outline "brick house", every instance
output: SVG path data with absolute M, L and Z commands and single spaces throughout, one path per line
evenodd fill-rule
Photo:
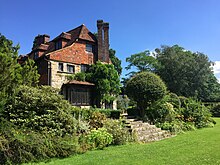
M 28 58 L 33 59 L 38 67 L 38 71 L 40 75 L 39 84 L 42 85 L 48 85 L 60 89 L 62 89 L 62 93 L 66 99 L 70 101 L 74 105 L 84 107 L 90 106 L 96 104 L 93 100 L 93 96 L 94 84 L 87 82 L 83 82 L 74 80 L 70 81 L 67 80 L 67 75 L 74 74 L 80 72 L 84 72 L 88 69 L 89 65 L 96 63 L 98 60 L 104 63 L 111 63 L 109 56 L 109 23 L 105 23 L 102 19 L 97 21 L 98 35 L 97 39 L 94 34 L 89 31 L 85 25 L 82 25 L 76 28 L 66 32 L 63 32 L 52 40 L 50 40 L 50 36 L 46 34 L 36 36 L 34 42 L 33 47 L 31 52 L 26 55 L 19 58 L 19 62 L 21 63 Z M 116 108 L 111 105 L 110 108 Z

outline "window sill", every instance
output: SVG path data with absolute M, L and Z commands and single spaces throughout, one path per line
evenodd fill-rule
M 74 74 L 76 72 L 69 72 L 61 71 L 57 71 L 57 73 L 61 73 L 70 74 Z

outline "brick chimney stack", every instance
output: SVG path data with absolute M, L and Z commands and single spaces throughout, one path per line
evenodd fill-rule
M 33 48 L 40 46 L 38 45 L 44 44 L 50 41 L 50 36 L 46 34 L 42 34 L 44 35 L 39 35 L 35 37 L 34 44 L 32 49 L 35 49 Z
M 109 23 L 103 23 L 104 37 L 104 56 L 105 58 L 103 60 L 108 63 L 109 63 Z
M 103 61 L 103 53 L 104 55 L 103 48 L 103 20 L 97 20 L 98 35 L 98 60 Z
M 98 35 L 98 60 L 100 60 L 102 62 L 108 63 L 110 62 L 109 57 L 109 23 L 103 22 L 103 20 L 99 20 L 97 21 Z M 104 37 L 103 35 L 104 33 Z

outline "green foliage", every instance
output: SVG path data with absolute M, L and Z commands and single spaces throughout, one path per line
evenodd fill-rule
M 0 124 L 0 154 L 1 158 L 0 160 L 0 164 L 20 164 L 25 162 L 42 160 L 54 157 L 66 157 L 78 152 L 78 144 L 77 139 L 72 136 L 67 136 L 62 137 L 58 136 L 51 136 L 50 134 L 44 133 L 43 134 L 26 129 L 27 130 L 18 129 L 15 125 L 11 125 L 8 121 L 2 121 Z
M 24 86 L 20 86 L 15 93 L 14 98 L 10 100 L 4 113 L 3 117 L 10 121 L 16 125 L 22 127 L 27 127 L 33 130 L 36 130 L 42 132 L 46 132 L 57 135 L 71 134 L 75 131 L 76 121 L 72 116 L 70 112 L 71 112 L 71 105 L 65 100 L 63 100 L 62 96 L 58 94 L 56 90 L 50 87 L 44 86 L 36 88 Z
M 103 127 L 105 120 L 106 122 L 106 118 L 105 114 L 95 111 L 92 113 L 91 114 L 91 115 L 89 119 L 89 124 L 92 128 L 96 128 L 97 129 Z
M 219 165 L 219 159 L 220 147 L 218 147 L 220 136 L 219 129 L 220 131 L 220 118 L 216 118 L 217 123 L 214 128 L 203 129 L 198 131 L 191 131 L 177 136 L 169 139 L 161 140 L 163 141 L 147 144 L 136 144 L 126 145 L 118 147 L 111 146 L 106 150 L 95 152 L 91 152 L 88 154 L 83 154 L 63 159 L 54 159 L 46 163 L 48 165 L 74 164 L 75 165 L 89 164 L 93 164 L 94 161 L 96 165 L 154 165 L 184 165 L 188 164 L 193 165 Z M 45 164 L 44 162 L 35 165 L 40 165 Z
M 207 127 L 211 125 L 209 124 L 213 123 L 213 120 L 211 118 L 211 114 L 208 108 L 204 106 L 201 102 L 194 100 L 190 98 L 189 98 L 185 100 L 184 104 L 181 109 L 181 115 L 183 115 L 185 123 L 186 122 L 190 122 L 194 123 L 197 128 Z
M 119 76 L 120 76 L 122 72 L 121 61 L 122 60 L 120 60 L 115 56 L 116 52 L 115 50 L 111 49 L 109 51 L 109 56 L 113 65 L 114 65 L 115 70 L 117 71 Z
M 71 112 L 71 113 L 75 119 L 76 118 L 78 120 L 89 120 L 90 116 L 92 112 L 92 110 L 90 109 L 85 109 L 78 107 L 72 107 Z
M 196 129 L 193 123 L 189 122 L 185 122 L 180 120 L 175 120 L 171 122 L 157 123 L 157 125 L 155 126 L 159 127 L 164 130 L 169 130 L 169 131 L 174 133 L 176 134 L 181 133 L 185 131 L 191 131 Z
M 30 85 L 37 85 L 39 76 L 37 72 L 37 68 L 34 65 L 33 61 L 29 60 L 25 63 L 23 67 L 19 64 L 17 62 L 18 53 L 19 45 L 13 46 L 13 41 L 9 40 L 4 36 L 0 34 L 0 86 L 0 115 L 2 110 L 3 112 L 5 108 L 5 105 L 12 96 L 18 86 L 23 84 Z
M 126 62 L 130 63 L 129 64 L 125 69 L 129 70 L 130 69 L 133 67 L 135 67 L 136 68 L 138 72 L 149 71 L 150 71 L 154 72 L 159 66 L 159 65 L 155 57 L 151 56 L 150 52 L 151 51 L 147 50 L 146 51 L 131 55 L 130 57 L 126 58 Z M 128 73 L 133 75 L 136 72 L 132 72 Z
M 114 98 L 119 94 L 120 90 L 120 82 L 118 74 L 113 65 L 109 64 L 102 64 L 101 62 L 97 62 L 97 63 L 92 65 L 89 70 L 89 72 L 86 77 L 87 81 L 91 82 L 95 84 L 96 92 L 95 96 L 97 103 L 103 102 L 102 103 L 108 102 L 108 103 L 116 99 Z
M 113 137 L 110 133 L 107 132 L 106 128 L 100 128 L 96 130 L 96 129 L 91 130 L 90 134 L 87 135 L 88 141 L 88 143 L 92 145 L 94 147 L 92 148 L 98 149 L 102 149 L 108 145 L 110 145 L 112 143 Z
M 21 83 L 22 85 L 33 86 L 37 86 L 38 84 L 40 75 L 39 75 L 37 70 L 37 66 L 35 66 L 34 62 L 35 61 L 28 59 L 22 67 L 20 74 L 22 75 L 22 83 Z
M 177 45 L 172 46 L 163 46 L 160 48 L 155 49 L 154 57 L 150 56 L 150 52 L 147 51 L 132 55 L 125 60 L 130 63 L 125 69 L 132 69 L 133 66 L 137 71 L 130 72 L 133 74 L 137 72 L 148 71 L 158 74 L 161 78 L 166 84 L 168 89 L 175 94 L 187 97 L 194 97 L 200 100 L 205 101 L 220 101 L 220 85 L 217 80 L 212 70 L 213 63 L 211 62 L 205 54 L 198 52 L 194 52 L 188 51 Z M 124 78 L 124 84 L 126 85 L 127 80 Z
M 91 110 L 96 111 L 101 113 L 106 115 L 104 116 L 108 117 L 106 118 L 118 119 L 120 118 L 121 110 L 106 109 L 102 109 L 96 108 Z
M 174 109 L 174 105 L 168 102 L 169 97 L 164 97 L 164 98 L 155 102 L 149 106 L 146 110 L 146 114 L 147 118 L 150 122 L 157 123 L 171 122 L 176 119 L 175 118 L 177 113 L 176 112 Z
M 0 93 L 2 93 L 6 95 L 11 95 L 14 89 L 20 82 L 20 79 L 23 77 L 16 71 L 19 70 L 20 70 L 20 66 L 17 62 L 17 60 L 19 45 L 13 46 L 13 42 L 10 40 L 6 39 L 6 37 L 0 34 L 0 75 Z
M 220 104 L 219 103 L 215 105 L 210 109 L 210 110 L 213 116 L 216 117 L 220 117 Z
M 85 81 L 86 77 L 85 73 L 83 72 L 79 72 L 81 73 L 77 73 L 76 72 L 75 77 L 74 79 L 80 81 Z
M 166 93 L 166 87 L 162 80 L 161 81 L 160 77 L 152 73 L 148 72 L 143 72 L 136 75 L 129 80 L 126 87 L 126 92 L 129 97 L 130 98 L 137 102 L 138 108 L 142 111 L 140 115 L 143 117 L 144 115 L 144 110 L 152 103 L 164 97 Z
M 119 95 L 117 98 L 117 109 L 123 110 L 127 110 L 129 105 L 130 99 L 126 96 L 128 95 Z
M 180 97 L 179 97 L 174 93 L 168 93 L 167 98 L 167 102 L 171 103 L 174 107 L 174 108 L 178 108 L 178 110 L 181 106 L 181 102 Z
M 81 81 L 85 81 L 86 79 L 86 73 L 82 72 L 78 72 L 80 73 L 77 73 L 73 75 L 68 75 L 66 76 L 68 80 L 74 80 Z
M 132 138 L 132 136 L 128 129 L 126 128 L 122 122 L 123 121 L 118 120 L 108 119 L 104 124 L 104 126 L 106 129 L 108 133 L 112 134 L 113 138 L 113 140 L 112 144 L 115 145 L 122 145 L 128 143 L 126 142 L 130 142 L 134 140 L 134 138 Z
M 195 97 L 202 100 L 209 100 L 216 99 L 216 95 L 220 93 L 220 86 L 217 81 L 212 71 L 212 67 L 213 63 L 209 61 L 208 57 L 204 54 L 198 52 L 194 53 L 190 51 L 187 51 L 183 48 L 177 45 L 171 47 L 167 46 L 163 46 L 159 49 L 157 49 L 157 59 L 161 66 L 156 72 L 164 81 L 167 85 L 168 89 L 172 92 L 176 93 L 177 95 L 181 95 L 187 97 Z

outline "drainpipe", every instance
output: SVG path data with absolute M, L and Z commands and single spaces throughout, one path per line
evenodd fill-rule
M 48 84 L 49 86 L 53 85 L 51 83 L 52 78 L 51 75 L 52 77 L 51 72 L 51 62 L 46 58 L 49 56 L 45 56 L 45 60 L 47 61 L 48 65 L 47 71 L 48 75 L 47 73 L 48 77 L 47 78 Z

